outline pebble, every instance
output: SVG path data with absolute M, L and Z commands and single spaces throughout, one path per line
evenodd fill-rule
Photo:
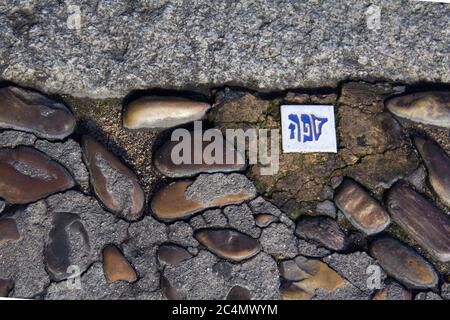
M 393 98 L 387 101 L 386 105 L 389 111 L 398 117 L 407 119 L 416 122 L 428 125 L 432 125 L 450 129 L 450 92 L 440 91 L 431 91 L 429 92 L 422 92 L 410 94 Z
M 334 219 L 336 218 L 336 214 L 337 210 L 336 207 L 333 202 L 329 200 L 324 200 L 326 201 L 321 202 L 316 205 L 316 209 L 315 211 L 317 215 L 325 215 L 330 217 Z
M 135 271 L 128 261 L 123 255 L 121 251 L 114 245 L 106 245 L 102 252 L 103 258 L 103 270 L 108 283 L 112 283 L 116 281 L 125 281 L 129 283 L 134 283 L 137 279 L 137 275 Z
M 163 175 L 174 178 L 187 177 L 191 177 L 201 173 L 232 172 L 245 170 L 245 157 L 238 151 L 234 147 L 231 143 L 224 139 L 223 135 L 219 130 L 215 129 L 216 134 L 213 142 L 202 140 L 202 133 L 198 134 L 195 132 L 189 132 L 189 137 L 191 137 L 190 147 L 191 153 L 187 156 L 183 154 L 183 163 L 179 164 L 174 164 L 172 153 L 176 152 L 177 157 L 180 152 L 180 147 L 185 146 L 185 142 L 169 141 L 156 151 L 154 158 L 154 162 L 155 166 Z M 203 155 L 198 162 L 194 157 L 194 153 Z M 233 156 L 232 161 L 227 162 L 227 153 Z M 218 158 L 219 152 L 222 152 L 223 157 Z M 199 151 L 196 146 L 201 146 Z M 188 148 L 186 146 L 183 152 Z
M 67 107 L 60 103 L 49 99 L 43 95 L 34 91 L 11 86 L 0 89 L 0 128 L 5 129 L 13 129 L 32 133 L 41 138 L 52 140 L 61 140 L 70 135 L 74 130 L 76 125 L 76 121 L 74 117 Z
M 130 103 L 127 107 L 123 116 L 123 127 L 130 129 L 153 128 L 169 128 L 197 120 L 201 120 L 210 108 L 210 104 L 190 100 L 185 98 L 175 97 L 151 96 L 147 96 L 136 100 Z
M 58 163 L 52 160 L 46 155 L 36 149 L 28 147 L 18 147 L 14 149 L 0 149 L 0 196 L 9 203 L 18 204 L 23 204 L 35 201 L 53 194 L 73 187 L 75 183 L 72 177 L 68 171 Z
M 199 242 L 200 242 L 212 252 L 220 257 L 237 262 L 253 257 L 260 252 L 261 246 L 258 241 L 247 235 L 232 229 L 204 229 L 196 232 L 195 236 Z
M 158 252 L 158 259 L 161 263 L 168 264 L 174 266 L 175 266 L 186 260 L 191 258 L 193 256 L 187 250 L 180 246 L 172 244 L 164 244 L 159 247 Z
M 414 140 L 416 147 L 420 154 L 428 170 L 428 180 L 433 189 L 439 197 L 444 203 L 446 205 L 450 207 L 450 158 L 445 151 L 441 149 L 439 145 L 432 141 L 417 137 Z
M 335 203 L 339 209 L 343 212 L 347 219 L 351 222 L 353 226 L 365 233 L 371 235 L 378 233 L 385 229 L 390 223 L 390 219 L 388 214 L 384 208 L 373 198 L 369 194 L 364 188 L 352 180 L 346 178 L 341 184 L 335 195 Z
M 253 200 L 249 203 L 252 210 L 255 214 L 269 214 L 278 217 L 280 216 L 282 212 L 275 205 L 261 197 L 257 197 L 257 198 Z
M 387 206 L 390 213 L 395 222 L 428 251 L 440 261 L 445 262 L 450 261 L 450 220 L 448 216 L 423 196 L 404 183 L 399 182 L 390 189 L 387 196 Z
M 278 218 L 272 215 L 268 214 L 258 214 L 254 216 L 254 217 L 256 225 L 261 228 L 264 228 L 268 226 L 272 223 L 278 220 Z
M 106 208 L 118 216 L 129 221 L 135 221 L 139 219 L 143 212 L 145 197 L 144 193 L 135 174 L 117 158 L 103 146 L 93 138 L 88 136 L 83 136 L 82 143 L 83 157 L 90 174 L 90 181 L 94 192 Z
M 379 263 L 386 273 L 410 289 L 431 289 L 436 287 L 440 278 L 432 265 L 428 262 L 414 250 L 410 247 L 393 238 L 387 237 L 383 237 L 374 241 L 370 247 L 370 253 Z
M 10 292 L 13 288 L 14 286 L 14 282 L 10 279 L 0 279 L 0 297 L 8 297 L 8 296 Z
M 301 238 L 314 241 L 327 248 L 334 251 L 340 251 L 345 250 L 348 246 L 348 242 L 347 235 L 340 228 L 336 221 L 328 217 L 320 216 L 316 217 L 305 217 L 298 222 L 295 232 Z
M 310 276 L 309 274 L 304 271 L 298 266 L 294 260 L 286 260 L 281 262 L 279 267 L 280 275 L 285 279 L 289 281 L 299 281 L 304 279 Z
M 0 245 L 1 245 L 7 241 L 14 241 L 20 239 L 20 236 L 15 220 L 11 218 L 4 218 L 0 219 Z
M 164 297 L 168 300 L 180 300 L 181 298 L 180 294 L 178 290 L 178 289 L 173 286 L 172 285 L 166 277 L 162 276 L 161 278 L 161 282 L 160 287 L 161 285 L 161 291 Z
M 230 290 L 226 298 L 226 300 L 235 300 L 233 301 L 242 300 L 251 300 L 251 295 L 250 291 L 247 288 L 237 285 Z
M 174 182 L 164 187 L 155 194 L 151 202 L 151 208 L 154 215 L 159 219 L 165 221 L 170 221 L 187 218 L 195 213 L 209 208 L 226 206 L 232 204 L 237 204 L 255 197 L 256 193 L 255 187 L 244 175 L 238 174 L 232 174 L 226 175 L 221 173 L 211 174 L 201 174 L 194 182 L 188 181 L 180 181 Z

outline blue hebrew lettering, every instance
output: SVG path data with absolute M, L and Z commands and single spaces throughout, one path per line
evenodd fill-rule
M 306 114 L 302 114 L 301 116 L 301 120 L 303 124 L 303 142 L 312 141 L 313 141 L 313 125 L 311 121 L 311 117 L 310 116 Z
M 316 140 L 317 141 L 322 133 L 322 126 L 329 120 L 326 118 L 322 118 L 314 116 L 316 115 L 311 115 L 312 119 L 313 126 L 314 130 L 314 140 Z
M 289 120 L 293 122 L 288 127 L 291 132 L 290 133 L 290 139 L 297 139 L 299 142 L 300 140 L 301 133 L 300 130 L 300 121 L 297 115 L 295 114 L 289 114 L 288 117 Z M 297 130 L 297 138 L 295 137 L 295 133 Z

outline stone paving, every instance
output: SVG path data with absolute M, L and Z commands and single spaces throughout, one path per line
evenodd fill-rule
M 410 88 L 386 83 L 349 82 L 328 93 L 303 93 L 299 91 L 265 94 L 233 88 L 218 89 L 199 103 L 191 97 L 140 98 L 124 106 L 123 113 L 134 112 L 120 124 L 113 108 L 109 119 L 101 108 L 97 114 L 67 100 L 63 104 L 35 91 L 12 86 L 0 88 L 0 266 L 0 296 L 40 299 L 377 299 L 448 299 L 450 282 L 450 223 L 448 203 L 450 196 L 450 139 L 447 120 L 450 114 L 450 95 L 448 91 L 411 94 Z M 168 156 L 175 145 L 167 143 L 167 132 L 153 127 L 170 128 L 201 119 L 207 128 L 279 128 L 279 105 L 287 102 L 320 104 L 329 103 L 336 105 L 338 144 L 338 154 L 280 154 L 280 172 L 273 176 L 259 175 L 259 165 L 211 165 L 206 163 L 178 166 Z M 136 147 L 146 140 L 151 154 L 144 160 Z M 104 125 L 106 121 L 114 121 L 115 131 Z M 234 160 L 246 157 L 235 149 Z M 188 112 L 183 112 L 182 103 L 188 103 Z

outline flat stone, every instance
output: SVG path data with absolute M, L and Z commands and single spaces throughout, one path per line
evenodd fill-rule
M 103 270 L 108 283 L 112 283 L 118 281 L 125 281 L 129 283 L 134 283 L 137 279 L 137 275 L 134 269 L 123 255 L 121 251 L 114 245 L 108 245 L 102 250 L 103 260 Z
M 161 279 L 161 291 L 164 297 L 168 300 L 180 300 L 181 298 L 179 291 L 175 288 L 172 285 L 166 277 L 162 276 Z
M 412 295 L 410 291 L 409 291 L 397 282 L 393 281 L 391 281 L 388 285 L 380 290 L 378 290 L 375 294 L 372 299 L 375 300 L 412 300 Z
M 334 219 L 336 218 L 336 214 L 337 210 L 336 207 L 333 202 L 329 200 L 324 200 L 326 201 L 321 202 L 316 205 L 316 214 L 319 215 L 325 215 L 330 217 Z
M 397 116 L 403 118 L 416 122 L 428 125 L 432 125 L 446 128 L 450 128 L 450 92 L 442 91 L 432 91 L 428 92 L 420 92 L 392 98 L 386 102 L 387 109 Z
M 336 193 L 334 199 L 337 206 L 344 214 L 351 223 L 358 229 L 369 235 L 378 233 L 385 229 L 390 223 L 390 219 L 388 214 L 384 208 L 374 199 L 369 194 L 364 188 L 355 182 L 349 179 L 345 179 L 341 184 Z
M 291 258 L 295 257 L 298 253 L 297 244 L 297 240 L 292 230 L 285 225 L 281 223 L 275 223 L 262 230 L 259 240 L 264 251 L 277 259 L 284 259 Z
M 201 120 L 210 108 L 210 104 L 190 100 L 185 98 L 177 97 L 151 96 L 146 96 L 138 99 L 132 102 L 127 106 L 123 116 L 123 123 L 124 127 L 130 129 L 153 128 L 169 128 L 197 120 Z
M 450 158 L 445 151 L 441 149 L 439 145 L 432 141 L 417 137 L 414 139 L 415 145 L 421 156 L 428 170 L 428 180 L 433 189 L 442 201 L 448 206 L 450 206 Z
M 227 217 L 223 214 L 221 209 L 212 209 L 204 211 L 201 215 L 195 216 L 191 218 L 189 222 L 193 229 L 197 230 L 198 229 L 210 227 L 217 227 L 222 228 L 228 225 Z
M 8 279 L 0 279 L 0 297 L 8 297 L 9 294 L 11 290 L 12 290 L 14 286 L 14 282 L 12 280 Z
M 328 217 L 321 216 L 319 217 L 306 217 L 301 219 L 297 224 L 295 232 L 298 236 L 304 239 L 312 240 L 329 249 L 336 251 L 341 251 L 346 249 L 348 245 L 348 240 L 346 234 L 340 228 L 336 221 Z
M 304 271 L 298 266 L 294 260 L 287 260 L 281 262 L 279 267 L 280 275 L 285 279 L 289 281 L 299 281 L 304 279 L 310 276 L 309 274 Z
M 272 215 L 268 214 L 258 214 L 254 216 L 254 217 L 256 225 L 261 228 L 264 228 L 268 226 L 272 223 L 278 220 L 278 218 Z
M 76 121 L 74 117 L 67 107 L 60 103 L 49 99 L 43 95 L 34 91 L 9 86 L 11 87 L 0 88 L 0 109 L 2 110 L 0 116 L 0 128 L 5 129 L 14 129 L 32 133 L 42 138 L 53 140 L 58 140 L 63 139 L 72 133 L 76 125 Z
M 196 300 L 222 300 L 226 298 L 233 287 L 238 286 L 246 288 L 251 293 L 252 299 L 256 300 L 279 299 L 279 275 L 276 263 L 271 257 L 263 252 L 244 262 L 237 264 L 225 262 L 208 251 L 202 250 L 196 256 L 191 259 L 187 260 L 176 266 L 166 266 L 164 270 L 164 276 L 178 292 L 181 299 Z
M 85 165 L 84 164 L 82 158 L 82 151 L 80 145 L 72 139 L 68 139 L 67 141 L 63 142 L 54 142 L 52 143 L 45 140 L 38 140 L 34 145 L 35 148 L 43 152 L 63 165 L 73 174 L 73 176 L 79 185 L 86 189 L 87 189 L 89 182 L 89 175 Z
M 15 220 L 10 218 L 4 218 L 0 219 L 0 245 L 1 245 L 7 241 L 13 241 L 17 240 L 21 237 L 20 236 Z
M 74 186 L 74 181 L 69 172 L 59 164 L 41 152 L 29 147 L 18 147 L 14 149 L 0 149 L 0 196 L 10 203 L 21 204 L 32 202 L 50 195 L 54 193 L 63 191 Z
M 240 300 L 251 300 L 251 295 L 250 291 L 247 288 L 237 285 L 232 288 L 231 289 L 227 295 L 226 300 L 235 300 L 233 301 Z
M 247 204 L 242 204 L 240 205 L 234 205 L 228 206 L 223 209 L 223 213 L 226 217 L 228 222 L 229 227 L 249 235 L 255 238 L 259 237 L 261 233 L 261 229 L 256 226 L 255 220 L 251 211 Z
M 315 244 L 302 239 L 298 239 L 298 253 L 303 256 L 307 257 L 318 258 L 324 257 L 332 253 L 331 252 L 331 251 L 323 247 L 319 246 Z
M 193 131 L 189 132 L 190 142 L 169 141 L 156 151 L 154 158 L 154 163 L 156 167 L 163 175 L 174 178 L 187 177 L 191 177 L 201 173 L 232 172 L 245 170 L 245 157 L 239 151 L 235 149 L 233 145 L 225 139 L 220 131 L 215 128 L 213 142 L 202 140 L 202 132 L 197 133 Z M 183 155 L 183 163 L 179 164 L 174 164 L 172 153 L 177 151 L 176 155 L 179 156 L 180 146 L 190 146 L 191 153 L 187 156 Z M 194 154 L 198 154 L 202 155 L 200 161 L 196 161 Z M 232 161 L 226 161 L 229 153 Z M 218 157 L 221 151 L 222 157 Z M 198 146 L 201 146 L 198 151 Z
M 145 196 L 143 191 L 135 174 L 108 150 L 93 138 L 85 135 L 82 140 L 83 157 L 90 174 L 90 181 L 94 192 L 106 208 L 120 217 L 130 221 L 134 221 L 140 218 L 144 209 Z
M 352 284 L 367 295 L 371 295 L 375 290 L 381 288 L 369 287 L 369 277 L 374 274 L 369 267 L 376 268 L 380 271 L 379 278 L 375 280 L 382 286 L 385 279 L 386 279 L 386 275 L 374 259 L 364 252 L 356 252 L 348 254 L 343 254 L 335 253 L 324 258 L 323 261 L 330 267 L 337 272 Z M 376 283 L 372 284 L 376 286 Z
M 395 222 L 403 228 L 409 235 L 423 246 L 428 251 L 439 260 L 445 262 L 450 261 L 450 220 L 446 214 L 439 209 L 423 196 L 405 184 L 403 183 L 397 183 L 389 192 L 387 196 L 387 206 L 390 213 Z
M 207 248 L 215 254 L 222 258 L 229 259 L 236 262 L 251 258 L 253 256 L 259 253 L 261 246 L 258 241 L 247 235 L 231 229 L 204 229 L 196 232 L 195 237 Z
M 180 181 L 174 182 L 168 185 L 155 194 L 151 202 L 151 207 L 152 211 L 157 218 L 165 221 L 169 221 L 186 218 L 200 211 L 214 207 L 220 207 L 232 204 L 237 204 L 255 197 L 256 191 L 253 185 L 244 175 L 236 174 L 231 174 L 227 175 L 220 173 L 210 175 L 206 174 L 201 174 L 194 182 L 188 181 Z
M 26 146 L 30 146 L 34 145 L 35 141 L 37 140 L 36 136 L 30 133 L 23 132 L 11 130 L 6 130 L 0 133 L 0 147 L 3 148 L 7 147 L 8 148 L 14 148 L 21 145 Z
M 428 289 L 435 288 L 439 282 L 439 277 L 432 265 L 410 247 L 393 238 L 384 237 L 376 240 L 370 245 L 370 253 L 379 263 L 386 273 L 410 289 Z
M 172 244 L 162 244 L 158 249 L 158 260 L 162 263 L 171 265 L 175 266 L 179 264 L 183 261 L 191 258 L 193 256 L 187 250 L 180 246 Z
M 341 296 L 353 297 L 358 290 L 333 270 L 324 263 L 319 260 L 309 259 L 300 256 L 295 259 L 295 261 L 298 267 L 304 272 L 305 278 L 281 288 L 281 295 L 284 300 L 306 300 L 313 299 L 318 293 L 322 295 L 324 299 L 333 299 L 333 296 L 340 290 L 345 291 L 340 293 Z

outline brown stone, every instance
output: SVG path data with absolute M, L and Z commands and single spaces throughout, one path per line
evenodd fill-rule
M 161 279 L 161 291 L 164 297 L 168 300 L 180 300 L 181 298 L 181 294 L 177 288 L 173 287 L 169 281 L 166 277 L 162 276 Z
M 1 279 L 0 277 L 0 297 L 8 297 L 9 293 L 13 288 L 14 287 L 14 283 L 12 280 L 8 279 Z
M 94 192 L 99 199 L 108 210 L 125 219 L 130 221 L 134 221 L 140 218 L 144 209 L 145 196 L 143 191 L 135 174 L 116 157 L 92 137 L 84 136 L 82 142 L 83 157 L 90 173 L 90 181 Z
M 282 300 L 310 300 L 315 294 L 317 289 L 320 289 L 328 293 L 330 293 L 343 287 L 349 283 L 324 263 L 319 260 L 302 258 L 304 257 L 295 258 L 298 266 L 305 274 L 305 278 L 301 280 L 281 288 Z
M 448 206 L 450 206 L 450 158 L 435 142 L 418 137 L 417 136 L 414 140 L 416 147 L 420 154 L 428 170 L 428 180 L 433 189 L 442 201 Z
M 215 254 L 223 258 L 238 262 L 249 258 L 260 252 L 261 247 L 258 241 L 247 235 L 231 229 L 203 229 L 196 232 L 195 236 L 198 241 Z
M 11 86 L 0 89 L 0 128 L 4 129 L 8 128 L 23 131 L 30 132 L 42 138 L 49 139 L 63 139 L 72 133 L 76 125 L 76 121 L 74 117 L 67 107 L 60 103 L 49 99 L 39 93 L 29 90 Z
M 172 244 L 164 244 L 159 247 L 158 252 L 158 260 L 162 263 L 168 264 L 174 266 L 175 266 L 188 259 L 192 257 L 192 253 L 191 255 L 187 250 L 180 246 Z
M 427 289 L 436 287 L 438 283 L 439 279 L 438 275 L 432 265 L 410 247 L 393 238 L 385 237 L 375 240 L 370 247 L 370 253 L 379 263 L 386 273 L 411 289 Z
M 423 196 L 404 183 L 398 183 L 388 192 L 387 199 L 387 206 L 390 213 L 395 222 L 428 251 L 439 260 L 445 262 L 450 261 L 450 218 L 443 212 Z
M 220 131 L 215 128 L 215 135 L 212 142 L 208 141 L 203 141 L 202 136 L 202 132 L 196 132 L 192 131 L 188 134 L 191 138 L 190 142 L 178 141 L 169 141 L 156 151 L 154 163 L 156 167 L 163 175 L 176 178 L 183 177 L 191 177 L 201 173 L 227 172 L 242 171 L 245 169 L 245 158 L 240 152 L 236 150 L 232 144 L 225 139 Z M 184 162 L 187 163 L 175 164 L 172 159 L 172 153 L 174 149 L 180 151 L 180 145 L 188 146 L 190 144 L 191 152 Z M 199 163 L 195 163 L 194 153 L 202 155 Z M 227 161 L 227 153 L 231 158 L 231 163 Z M 216 156 L 220 150 L 222 153 L 223 157 Z M 213 149 L 214 145 L 218 145 L 218 150 Z M 195 149 L 201 144 L 200 150 Z
M 11 218 L 2 218 L 4 219 L 0 219 L 0 246 L 7 241 L 12 241 L 17 240 L 21 237 L 20 236 L 15 220 Z
M 300 220 L 297 225 L 295 232 L 299 237 L 309 240 L 312 240 L 329 249 L 336 251 L 341 251 L 346 249 L 348 245 L 348 240 L 346 235 L 340 228 L 336 221 L 328 217 L 320 216 L 315 217 L 306 217 Z
M 369 235 L 370 235 L 383 231 L 390 223 L 390 219 L 388 214 L 384 208 L 374 199 L 370 195 L 364 188 L 355 182 L 349 179 L 345 179 L 341 184 L 336 193 L 334 199 L 335 203 L 353 225 L 358 229 Z
M 289 281 L 299 281 L 304 279 L 310 276 L 309 274 L 304 271 L 298 266 L 294 260 L 285 260 L 280 263 L 279 267 L 280 275 L 285 279 Z
M 8 203 L 23 204 L 36 201 L 47 196 L 73 187 L 75 183 L 72 177 L 67 170 L 58 163 L 52 160 L 43 153 L 33 148 L 27 147 L 18 147 L 14 149 L 0 149 L 0 197 L 5 199 Z
M 123 126 L 129 129 L 152 128 L 167 128 L 176 126 L 197 120 L 201 120 L 210 108 L 210 104 L 190 100 L 185 98 L 177 97 L 153 96 L 147 96 L 136 100 L 130 103 L 127 107 L 123 116 Z
M 254 216 L 255 222 L 257 226 L 263 228 L 268 226 L 273 222 L 277 220 L 278 218 L 272 215 L 268 214 L 258 214 Z
M 103 270 L 106 278 L 109 283 L 122 280 L 131 283 L 135 282 L 137 279 L 137 275 L 134 269 L 116 246 L 112 245 L 108 245 L 102 250 L 103 260 Z
M 251 295 L 250 291 L 246 288 L 236 285 L 230 290 L 226 298 L 226 300 L 251 300 Z
M 407 119 L 415 122 L 447 128 L 450 128 L 450 92 L 446 91 L 431 91 L 429 92 L 420 92 L 396 97 L 389 99 L 386 103 L 387 108 L 398 117 Z
M 151 209 L 155 216 L 160 219 L 165 221 L 169 221 L 186 218 L 200 211 L 214 207 L 220 207 L 232 204 L 237 204 L 254 197 L 256 191 L 245 188 L 236 188 L 236 191 L 229 188 L 222 188 L 212 195 L 205 196 L 205 193 L 209 193 L 207 189 L 212 189 L 215 187 L 211 184 L 205 185 L 202 190 L 195 190 L 189 193 L 189 189 L 194 183 L 190 181 L 176 181 L 164 187 L 155 194 L 151 202 Z M 230 176 L 223 176 L 223 180 Z

